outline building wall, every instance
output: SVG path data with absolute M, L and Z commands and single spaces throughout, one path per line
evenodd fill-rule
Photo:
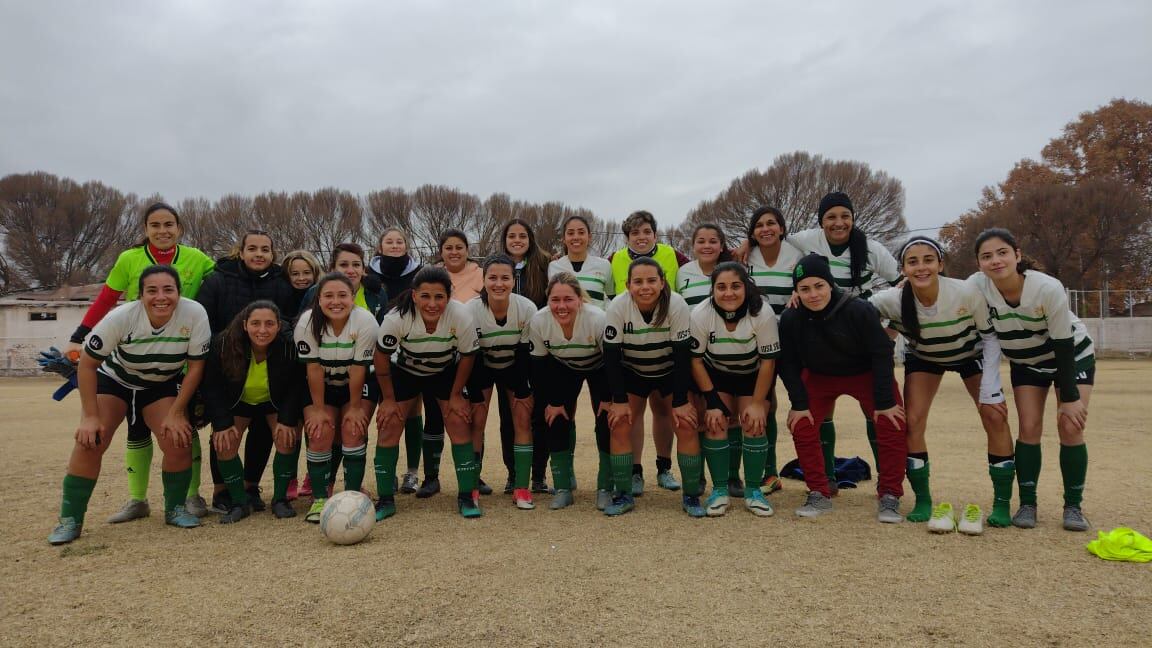
M 40 350 L 45 350 L 52 346 L 63 349 L 72 333 L 80 323 L 90 304 L 86 302 L 48 301 L 28 301 L 7 299 L 0 301 L 0 376 L 34 375 L 39 373 L 39 367 L 36 362 Z M 56 320 L 34 319 L 32 314 L 54 313 Z

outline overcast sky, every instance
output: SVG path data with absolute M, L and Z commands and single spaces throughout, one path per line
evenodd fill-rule
M 913 228 L 938 226 L 975 205 L 982 186 L 1000 181 L 1017 159 L 1033 156 L 1074 117 L 1120 96 L 1152 101 L 1152 2 L 550 2 L 207 2 L 72 2 L 0 0 L 0 174 L 39 170 L 169 199 L 337 186 L 361 193 L 388 186 L 453 185 L 484 197 L 498 191 L 531 201 L 560 200 L 617 220 L 634 209 L 649 208 L 663 224 L 679 222 L 701 199 L 711 198 L 748 169 L 766 167 L 778 154 L 798 150 L 865 162 L 900 179 L 907 191 L 907 220 Z

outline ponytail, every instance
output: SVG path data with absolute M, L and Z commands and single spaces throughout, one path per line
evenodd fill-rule
M 905 335 L 915 342 L 923 342 L 921 335 L 921 327 L 919 322 L 916 301 L 910 281 L 906 281 L 901 289 L 901 300 L 900 304 L 901 320 L 901 324 Z
M 861 278 L 868 265 L 868 238 L 854 223 L 850 231 L 848 245 L 850 257 L 851 285 L 856 288 L 862 288 L 861 283 Z

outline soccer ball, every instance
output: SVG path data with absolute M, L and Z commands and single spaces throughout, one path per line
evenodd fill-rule
M 368 536 L 375 523 L 375 512 L 373 504 L 369 497 L 358 491 L 342 491 L 329 498 L 322 510 L 319 527 L 323 535 L 330 541 L 339 545 L 349 545 L 358 543 Z

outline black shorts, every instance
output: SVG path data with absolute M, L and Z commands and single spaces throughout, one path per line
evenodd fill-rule
M 1010 363 L 1010 379 L 1012 387 L 1031 386 L 1047 389 L 1054 384 L 1056 377 L 1054 373 L 1042 373 L 1023 365 Z M 1085 361 L 1079 362 L 1076 371 L 1076 385 L 1094 385 L 1095 366 L 1094 358 L 1090 358 Z
M 97 394 L 103 394 L 115 396 L 127 404 L 128 408 L 127 417 L 131 424 L 143 420 L 142 413 L 145 407 L 157 401 L 167 398 L 174 398 L 178 395 L 183 375 L 178 375 L 165 381 L 146 388 L 134 389 L 125 386 L 101 372 L 97 372 Z
M 395 401 L 403 402 L 424 394 L 430 394 L 438 400 L 446 401 L 450 398 L 453 385 L 456 377 L 457 363 L 453 363 L 439 373 L 429 376 L 423 376 L 412 373 L 398 366 L 393 365 L 391 376 Z
M 734 374 L 721 371 L 705 364 L 706 369 L 715 389 L 719 392 L 741 397 L 752 396 L 755 388 L 758 372 L 746 374 Z
M 370 369 L 364 385 L 361 392 L 361 398 L 376 403 L 380 402 L 382 395 L 378 380 L 373 370 Z
M 956 372 L 964 379 L 983 373 L 982 358 L 973 358 L 954 364 L 940 364 L 922 359 L 909 352 L 904 357 L 904 371 L 906 376 L 911 373 L 920 372 L 930 373 L 936 375 L 942 375 L 948 371 Z
M 240 401 L 233 407 L 231 412 L 233 416 L 251 419 L 263 418 L 270 414 L 275 414 L 277 411 L 274 405 L 271 401 L 257 404 L 252 404 Z
M 467 390 L 470 402 L 475 403 L 480 403 L 484 401 L 483 391 L 496 386 L 503 390 L 514 389 L 515 385 L 520 381 L 514 365 L 503 369 L 493 369 L 484 364 L 481 358 L 477 358 L 468 381 Z
M 324 388 L 324 405 L 332 407 L 341 408 L 350 401 L 350 395 L 348 386 L 334 386 L 326 384 Z M 303 406 L 312 405 L 311 390 L 305 390 L 303 402 Z
M 672 373 L 659 377 L 643 377 L 625 366 L 621 371 L 624 375 L 625 391 L 629 394 L 643 398 L 647 398 L 653 391 L 659 392 L 660 396 L 667 397 L 674 393 L 674 377 Z

